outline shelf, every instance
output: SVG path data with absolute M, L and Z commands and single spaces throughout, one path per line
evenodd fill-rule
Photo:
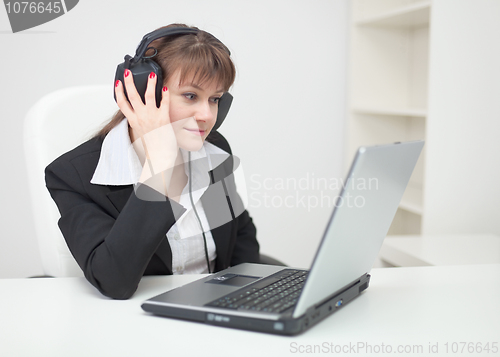
M 402 199 L 400 203 L 399 208 L 412 213 L 419 215 L 423 215 L 422 194 L 422 188 L 420 187 L 409 184 L 406 189 Z
M 381 259 L 395 266 L 405 267 L 412 266 L 434 266 L 480 264 L 500 264 L 500 236 L 487 234 L 483 235 L 464 235 L 402 235 L 388 236 L 384 241 L 380 254 Z
M 398 28 L 411 28 L 428 26 L 430 17 L 431 2 L 427 1 L 398 8 L 378 15 L 372 16 L 356 21 L 356 25 L 361 26 L 395 27 Z
M 358 114 L 379 115 L 399 116 L 410 117 L 418 117 L 425 118 L 427 115 L 427 110 L 419 108 L 382 108 L 370 107 L 356 106 L 353 108 L 353 112 Z

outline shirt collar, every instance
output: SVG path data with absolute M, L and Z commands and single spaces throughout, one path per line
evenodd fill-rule
M 125 118 L 106 135 L 103 142 L 99 160 L 91 182 L 93 184 L 118 186 L 136 184 L 141 174 L 142 166 L 130 140 L 127 118 Z M 193 189 L 209 186 L 205 179 L 207 177 L 206 173 L 218 166 L 229 157 L 229 153 L 210 143 L 205 141 L 201 149 L 191 153 L 192 172 L 193 182 L 192 181 Z M 189 178 L 189 153 L 180 148 L 184 160 L 186 173 Z

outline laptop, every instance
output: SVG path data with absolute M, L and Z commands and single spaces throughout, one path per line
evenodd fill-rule
M 370 279 L 369 273 L 389 228 L 423 147 L 424 141 L 409 142 L 359 148 L 338 197 L 311 266 L 309 270 L 270 265 L 243 263 L 169 291 L 143 302 L 142 309 L 152 314 L 220 326 L 284 335 L 295 335 L 303 332 L 345 306 L 368 288 Z

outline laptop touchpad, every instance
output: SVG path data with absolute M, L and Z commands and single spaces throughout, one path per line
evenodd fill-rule
M 232 274 L 226 274 L 221 276 L 220 276 L 205 282 L 208 283 L 226 285 L 241 287 L 251 283 L 258 279 L 260 279 L 260 277 L 248 276 L 244 275 Z

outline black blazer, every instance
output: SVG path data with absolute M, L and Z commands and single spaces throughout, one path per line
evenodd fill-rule
M 86 279 L 103 294 L 116 299 L 127 299 L 133 295 L 143 275 L 172 274 L 172 255 L 166 234 L 185 209 L 174 200 L 153 201 L 141 200 L 142 194 L 147 195 L 154 191 L 143 184 L 134 192 L 133 186 L 116 186 L 96 185 L 90 183 L 99 159 L 103 138 L 93 138 L 55 160 L 45 169 L 46 185 L 61 214 L 58 224 L 71 252 L 84 273 Z M 211 183 L 201 199 L 215 243 L 217 256 L 215 264 L 216 271 L 244 262 L 259 262 L 259 247 L 256 237 L 256 228 L 236 192 L 233 176 L 234 156 L 230 157 L 210 172 Z M 215 145 L 231 154 L 230 146 L 219 132 L 212 132 L 207 139 Z M 220 215 L 230 217 L 221 226 Z

